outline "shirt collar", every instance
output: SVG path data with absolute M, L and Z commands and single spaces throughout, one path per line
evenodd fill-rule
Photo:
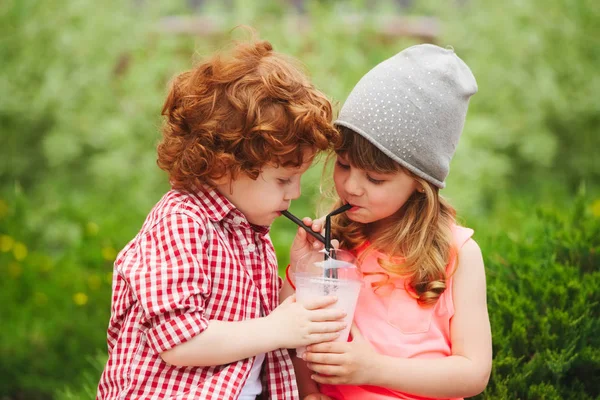
M 191 193 L 194 198 L 198 200 L 198 201 L 205 211 L 209 219 L 214 222 L 220 222 L 235 209 L 241 216 L 241 212 L 237 211 L 236 207 L 224 196 L 215 189 L 213 188 L 200 188 Z
M 243 213 L 236 208 L 227 198 L 214 188 L 209 188 L 196 189 L 192 194 L 200 203 L 206 212 L 209 219 L 214 222 L 220 222 L 228 216 L 234 221 L 239 220 L 236 224 L 252 229 L 261 235 L 265 235 L 269 233 L 270 227 L 261 226 L 250 224 Z

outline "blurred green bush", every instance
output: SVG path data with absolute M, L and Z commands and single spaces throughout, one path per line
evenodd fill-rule
M 493 332 L 494 364 L 490 383 L 482 398 L 506 399 L 597 399 L 600 394 L 600 294 L 599 290 L 600 280 L 600 198 L 593 202 L 581 193 L 573 203 L 552 206 L 520 204 L 515 199 L 506 205 L 511 209 L 498 210 L 495 215 L 472 223 L 485 258 L 488 282 L 488 304 Z
M 9 399 L 90 398 L 103 365 L 110 299 L 110 276 L 115 255 L 137 231 L 149 210 L 167 188 L 166 176 L 155 165 L 155 146 L 160 136 L 160 111 L 169 79 L 196 60 L 229 42 L 232 33 L 202 37 L 167 35 L 156 30 L 159 16 L 187 13 L 185 2 L 167 3 L 103 1 L 99 2 L 8 0 L 0 5 L 0 279 L 2 330 L 0 334 L 0 397 Z M 600 168 L 598 127 L 600 79 L 595 69 L 600 59 L 600 6 L 591 0 L 480 1 L 444 3 L 422 0 L 409 13 L 438 16 L 444 31 L 437 44 L 451 44 L 474 71 L 481 90 L 472 100 L 465 132 L 454 161 L 446 194 L 476 230 L 488 265 L 490 313 L 494 331 L 494 373 L 484 398 L 598 398 L 598 301 L 593 289 L 598 283 L 598 240 Z M 415 41 L 379 35 L 373 26 L 346 27 L 338 16 L 339 12 L 359 12 L 369 17 L 393 8 L 384 2 L 377 10 L 358 0 L 334 4 L 306 2 L 312 27 L 301 35 L 277 2 L 263 2 L 260 7 L 238 0 L 227 10 L 218 2 L 209 2 L 206 11 L 226 20 L 229 28 L 244 22 L 253 26 L 279 50 L 302 59 L 317 86 L 341 103 L 361 76 L 379 62 Z M 322 171 L 318 165 L 304 179 L 303 197 L 291 208 L 297 215 L 313 215 Z M 288 247 L 296 228 L 285 220 L 277 220 L 271 231 L 281 265 L 287 265 Z M 575 205 L 570 201 L 583 181 L 588 188 Z
M 449 177 L 449 191 L 463 209 L 488 209 L 496 199 L 498 191 L 525 188 L 529 191 L 547 192 L 547 182 L 553 187 L 562 186 L 574 193 L 582 181 L 596 185 L 600 182 L 600 158 L 593 149 L 600 149 L 600 136 L 597 129 L 600 119 L 600 77 L 596 72 L 600 56 L 600 3 L 594 0 L 559 0 L 531 1 L 509 0 L 504 2 L 474 1 L 463 7 L 447 7 L 454 2 L 445 2 L 445 10 L 440 10 L 440 2 L 425 2 L 433 5 L 422 11 L 436 13 L 445 21 L 445 33 L 440 44 L 454 46 L 457 53 L 469 64 L 477 79 L 480 92 L 472 98 L 467 123 Z

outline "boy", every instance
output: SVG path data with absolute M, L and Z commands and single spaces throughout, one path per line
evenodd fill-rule
M 343 327 L 343 311 L 323 308 L 335 302 L 332 297 L 301 305 L 292 299 L 277 307 L 281 281 L 277 274 L 276 256 L 268 233 L 270 224 L 300 193 L 300 178 L 310 165 L 317 151 L 329 150 L 339 137 L 331 122 L 331 106 L 325 96 L 315 89 L 289 58 L 274 52 L 269 42 L 236 45 L 230 57 L 219 53 L 195 68 L 176 77 L 162 111 L 166 121 L 158 151 L 158 165 L 169 174 L 172 188 L 151 211 L 138 235 L 121 251 L 115 262 L 111 316 L 108 331 L 109 358 L 99 384 L 97 399 L 254 399 L 259 395 L 272 399 L 296 399 L 298 395 L 291 360 L 285 349 L 334 339 Z

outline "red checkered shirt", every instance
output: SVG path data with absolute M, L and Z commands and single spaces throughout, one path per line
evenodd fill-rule
M 108 333 L 109 357 L 98 387 L 97 399 L 237 399 L 252 367 L 255 357 L 224 365 L 205 367 L 175 367 L 164 362 L 159 354 L 204 332 L 211 320 L 236 321 L 260 317 L 270 313 L 278 304 L 281 281 L 277 274 L 277 261 L 267 228 L 251 226 L 240 212 L 223 196 L 214 190 L 190 194 L 172 190 L 165 195 L 149 214 L 140 232 L 118 255 L 114 268 L 112 305 Z M 293 367 L 287 350 L 280 349 L 266 354 L 263 370 L 263 398 L 278 399 L 298 399 L 298 394 Z

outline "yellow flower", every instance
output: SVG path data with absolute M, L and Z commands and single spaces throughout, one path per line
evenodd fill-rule
M 99 231 L 99 227 L 96 223 L 92 222 L 88 222 L 86 225 L 86 231 L 89 236 L 95 236 L 98 232 Z
M 114 261 L 117 255 L 117 254 L 116 250 L 112 247 L 111 246 L 107 246 L 107 247 L 102 248 L 102 254 L 103 258 L 107 261 Z
M 40 271 L 44 272 L 48 272 L 52 270 L 53 269 L 53 265 L 52 260 L 50 257 L 46 256 L 44 256 L 41 260 L 39 265 Z
M 21 265 L 15 262 L 11 262 L 9 265 L 8 270 L 9 274 L 11 277 L 16 279 L 17 278 L 22 274 L 22 269 Z
M 16 242 L 13 249 L 13 254 L 16 260 L 20 261 L 24 260 L 27 256 L 28 252 L 27 248 L 24 244 L 20 242 Z
M 90 275 L 92 276 L 88 277 L 88 285 L 90 288 L 90 289 L 94 290 L 98 289 L 101 285 L 101 278 L 97 275 Z
M 7 215 L 8 213 L 9 208 L 7 203 L 4 201 L 0 199 L 0 219 L 1 219 Z
M 73 300 L 76 305 L 81 306 L 85 305 L 88 301 L 88 296 L 84 293 L 80 292 L 73 294 Z
M 595 217 L 600 217 L 600 199 L 598 199 L 594 201 L 592 205 L 592 212 Z
M 41 306 L 47 304 L 48 300 L 48 298 L 46 294 L 41 292 L 36 292 L 34 295 L 34 301 L 36 305 Z
M 1 235 L 0 238 L 0 251 L 5 252 L 9 252 L 13 247 L 14 243 L 14 239 L 11 237 L 7 235 Z

